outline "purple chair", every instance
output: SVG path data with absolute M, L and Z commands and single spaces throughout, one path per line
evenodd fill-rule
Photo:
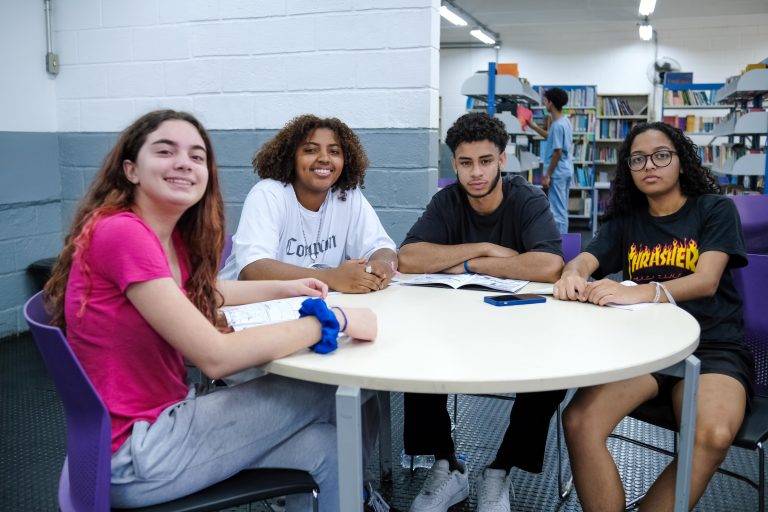
M 741 428 L 732 444 L 733 446 L 758 452 L 758 478 L 756 482 L 745 476 L 723 468 L 718 469 L 719 473 L 735 478 L 750 485 L 758 491 L 758 511 L 765 512 L 765 443 L 768 438 L 768 317 L 765 313 L 768 309 L 768 297 L 765 293 L 765 289 L 768 284 L 768 255 L 748 254 L 749 263 L 746 267 L 734 270 L 734 283 L 743 301 L 744 307 L 745 341 L 754 354 L 756 375 L 755 395 L 750 413 L 745 417 Z M 634 410 L 630 416 L 647 423 L 673 431 L 678 431 L 671 407 L 668 402 L 652 400 Z M 673 452 L 618 434 L 612 434 L 611 436 L 673 457 Z M 643 495 L 628 504 L 627 510 L 631 510 Z
M 736 206 L 740 216 L 747 252 L 753 254 L 768 254 L 768 195 L 737 195 L 731 197 Z
M 34 339 L 63 404 L 66 422 L 66 437 L 67 453 L 60 477 L 58 497 L 60 510 L 64 512 L 101 512 L 110 510 L 111 424 L 107 410 L 69 345 L 62 331 L 49 324 L 50 318 L 44 307 L 41 291 L 26 301 L 24 312 Z M 289 494 L 310 493 L 317 495 L 317 485 L 306 471 L 283 469 L 243 470 L 233 477 L 193 494 L 167 503 L 130 510 L 151 511 L 208 511 L 237 506 Z
M 581 233 L 564 233 L 566 234 L 561 234 L 562 248 L 564 262 L 567 263 L 576 257 L 581 251 Z
M 220 271 L 224 266 L 227 259 L 230 255 L 232 251 L 233 242 L 231 235 L 225 235 L 224 245 L 220 264 L 219 269 Z

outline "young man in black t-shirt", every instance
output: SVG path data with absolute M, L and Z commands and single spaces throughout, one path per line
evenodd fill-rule
M 554 283 L 558 279 L 563 266 L 560 235 L 553 219 L 546 196 L 519 176 L 501 180 L 508 135 L 502 122 L 483 113 L 469 113 L 458 119 L 448 131 L 446 142 L 453 152 L 452 162 L 458 181 L 435 194 L 424 213 L 411 229 L 401 247 L 399 255 L 399 270 L 409 273 L 452 273 L 475 272 L 506 278 Z M 469 494 L 468 473 L 464 463 L 457 460 L 451 433 L 451 423 L 446 407 L 446 395 L 406 393 L 404 397 L 404 450 L 410 454 L 434 454 L 436 461 L 420 492 L 411 505 L 411 512 L 444 512 L 450 506 L 466 498 Z M 482 471 L 478 481 L 478 511 L 509 510 L 509 472 L 513 466 L 533 472 L 541 472 L 550 419 L 565 395 L 565 391 L 518 394 L 510 416 L 510 423 L 494 461 Z

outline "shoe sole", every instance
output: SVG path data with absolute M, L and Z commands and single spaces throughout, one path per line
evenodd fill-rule
M 467 489 L 466 494 L 462 492 L 463 493 L 455 494 L 453 498 L 449 500 L 446 506 L 446 510 L 451 507 L 465 500 L 469 497 L 469 489 Z M 409 511 L 410 512 L 410 508 Z

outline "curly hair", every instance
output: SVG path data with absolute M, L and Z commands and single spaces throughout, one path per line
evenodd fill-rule
M 637 188 L 632 178 L 632 172 L 629 167 L 628 160 L 631 153 L 633 142 L 638 135 L 649 130 L 657 130 L 669 138 L 673 145 L 679 159 L 681 171 L 679 179 L 682 194 L 687 197 L 691 197 L 709 193 L 719 193 L 718 181 L 707 168 L 703 167 L 698 151 L 698 147 L 679 129 L 662 122 L 641 123 L 632 129 L 619 148 L 616 174 L 611 186 L 611 194 L 604 217 L 604 221 L 616 217 L 626 216 L 633 212 L 648 209 L 648 201 L 646 195 Z
M 459 117 L 449 129 L 446 136 L 445 142 L 451 150 L 454 155 L 459 145 L 466 142 L 475 142 L 487 140 L 495 144 L 499 149 L 500 154 L 505 151 L 509 138 L 506 128 L 503 122 L 496 118 L 491 116 L 484 112 L 470 112 Z
M 208 183 L 202 199 L 185 211 L 177 223 L 181 237 L 187 247 L 189 276 L 185 286 L 189 300 L 214 324 L 216 310 L 223 300 L 215 285 L 216 278 L 224 243 L 224 209 L 217 176 L 217 166 L 209 136 L 200 122 L 191 114 L 169 110 L 157 110 L 144 115 L 123 131 L 114 147 L 106 157 L 89 190 L 76 211 L 71 229 L 65 239 L 63 249 L 44 289 L 48 308 L 52 315 L 52 324 L 65 328 L 64 307 L 66 288 L 75 254 L 80 255 L 84 276 L 90 276 L 90 268 L 86 256 L 94 228 L 99 220 L 120 212 L 131 211 L 134 206 L 135 185 L 128 180 L 123 170 L 124 160 L 135 161 L 149 134 L 157 130 L 163 122 L 171 120 L 183 120 L 195 127 L 203 140 L 207 153 Z M 87 303 L 88 295 L 88 291 L 82 299 L 82 308 Z
M 261 147 L 252 160 L 253 169 L 261 179 L 270 178 L 286 184 L 292 184 L 296 178 L 295 154 L 298 149 L 307 139 L 313 131 L 319 128 L 325 128 L 333 131 L 341 146 L 344 159 L 342 174 L 332 187 L 332 191 L 339 191 L 341 200 L 346 200 L 346 192 L 357 187 L 363 190 L 365 172 L 370 162 L 358 137 L 346 124 L 336 118 L 322 118 L 308 114 L 294 117 L 270 140 Z

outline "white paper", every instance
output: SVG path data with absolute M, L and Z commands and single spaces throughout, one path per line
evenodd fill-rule
M 299 318 L 299 311 L 301 304 L 307 297 L 294 297 L 290 298 L 234 306 L 226 306 L 221 308 L 229 324 L 236 332 L 250 327 L 281 322 Z

